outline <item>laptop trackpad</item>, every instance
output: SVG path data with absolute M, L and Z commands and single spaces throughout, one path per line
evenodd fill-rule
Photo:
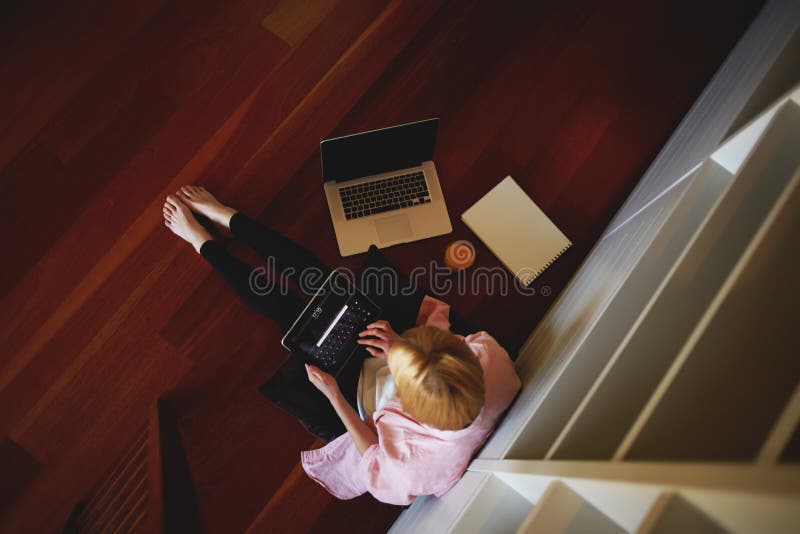
M 383 218 L 375 221 L 375 223 L 379 239 L 383 243 L 392 242 L 408 238 L 412 236 L 412 230 L 409 218 L 404 214 Z

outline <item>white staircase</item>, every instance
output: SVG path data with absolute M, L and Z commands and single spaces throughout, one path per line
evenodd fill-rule
M 782 26 L 783 35 L 737 47 L 739 56 L 760 49 L 760 82 L 747 79 L 747 95 L 738 95 L 727 74 L 741 57 L 731 57 L 701 98 L 727 102 L 715 116 L 694 108 L 651 168 L 661 174 L 688 167 L 680 158 L 697 151 L 690 141 L 710 142 L 699 129 L 698 114 L 720 133 L 738 127 L 673 180 L 646 177 L 552 309 L 520 352 L 516 366 L 525 386 L 509 414 L 456 487 L 441 498 L 421 498 L 397 520 L 392 532 L 657 533 L 707 532 L 800 533 L 800 319 L 800 84 L 800 2 L 771 1 L 743 40 L 764 37 L 764 27 Z M 783 95 L 759 113 L 754 103 L 781 84 L 785 84 Z

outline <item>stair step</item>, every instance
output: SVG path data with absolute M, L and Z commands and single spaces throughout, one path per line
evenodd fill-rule
M 146 466 L 148 441 L 146 426 L 140 434 L 122 456 L 117 465 L 113 468 L 86 505 L 77 522 L 84 528 L 90 529 L 101 522 L 105 514 L 119 497 L 121 489 L 125 487 L 132 474 L 136 473 Z
M 132 494 L 142 490 L 146 491 L 147 483 L 147 464 L 145 455 L 142 461 L 124 480 L 120 480 L 121 485 L 115 486 L 114 491 L 109 493 L 110 498 L 103 502 L 103 506 L 97 508 L 98 512 L 92 521 L 86 521 L 85 526 L 100 529 L 108 528 L 130 500 Z
M 561 481 L 555 480 L 551 484 L 517 531 L 522 534 L 570 533 L 590 532 L 600 534 L 624 534 L 625 530 L 618 524 L 587 501 Z

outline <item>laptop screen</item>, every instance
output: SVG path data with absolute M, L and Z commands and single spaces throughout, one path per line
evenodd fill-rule
M 338 182 L 416 166 L 425 161 L 432 160 L 439 119 L 434 118 L 426 120 L 347 136 L 324 140 L 320 146 L 323 180 L 327 181 L 334 180 Z

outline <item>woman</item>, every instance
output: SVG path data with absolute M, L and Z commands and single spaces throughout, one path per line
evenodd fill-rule
M 373 357 L 365 362 L 361 388 L 368 382 L 376 383 L 374 396 L 367 396 L 361 410 L 366 415 L 362 420 L 352 400 L 343 393 L 335 378 L 313 366 L 305 366 L 310 382 L 325 395 L 348 431 L 321 448 L 301 453 L 302 464 L 307 474 L 338 498 L 349 499 L 369 491 L 377 500 L 400 505 L 410 504 L 418 495 L 442 495 L 460 479 L 474 453 L 485 441 L 521 386 L 507 352 L 485 331 L 462 337 L 449 332 L 449 305 L 426 296 L 421 305 L 416 326 L 399 337 L 385 320 L 370 324 L 358 340 Z M 220 203 L 202 187 L 186 186 L 166 200 L 163 209 L 165 225 L 195 248 L 251 307 L 274 319 L 286 332 L 305 305 L 296 294 L 256 294 L 250 287 L 251 268 L 228 253 L 195 218 L 192 211 L 206 217 L 245 241 L 263 257 L 272 259 L 280 271 L 292 266 L 294 276 L 309 268 L 330 271 L 315 255 L 285 237 L 263 227 L 237 211 Z

